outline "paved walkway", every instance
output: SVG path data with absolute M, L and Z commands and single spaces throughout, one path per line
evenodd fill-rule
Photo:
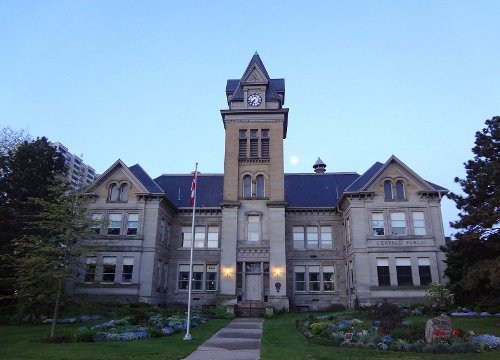
M 183 360 L 260 360 L 260 350 L 263 320 L 259 318 L 237 318 L 228 324 L 227 326 L 220 330 L 209 339 L 199 346 L 197 350 L 192 353 Z

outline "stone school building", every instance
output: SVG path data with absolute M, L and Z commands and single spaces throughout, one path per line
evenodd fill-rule
M 439 248 L 445 241 L 439 201 L 447 190 L 422 178 L 394 155 L 383 163 L 376 162 L 362 174 L 351 172 L 326 172 L 326 165 L 319 158 L 310 173 L 284 173 L 284 140 L 287 136 L 288 110 L 285 106 L 285 79 L 272 79 L 256 52 L 240 79 L 227 80 L 226 92 L 228 108 L 221 110 L 222 122 L 221 131 L 225 131 L 224 174 L 203 174 L 198 175 L 196 216 L 194 239 L 191 232 L 192 208 L 190 201 L 191 174 L 150 177 L 140 165 L 128 166 L 119 159 L 86 190 L 92 199 L 90 206 L 92 216 L 104 224 L 95 228 L 95 252 L 83 257 L 84 269 L 80 282 L 73 284 L 74 294 L 94 299 L 139 302 L 169 306 L 187 304 L 188 298 L 190 246 L 194 245 L 192 288 L 192 307 L 199 308 L 217 306 L 267 306 L 279 310 L 322 310 L 336 304 L 351 306 L 356 298 L 363 304 L 372 304 L 385 299 L 402 302 L 422 301 L 427 283 L 443 281 L 444 255 Z

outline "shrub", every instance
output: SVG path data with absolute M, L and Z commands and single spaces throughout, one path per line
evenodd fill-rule
M 326 329 L 327 325 L 326 323 L 314 323 L 309 327 L 311 327 L 311 331 L 314 335 L 318 335 Z
M 342 304 L 332 304 L 328 309 L 328 311 L 335 312 L 342 312 L 346 310 L 346 307 Z
M 132 318 L 131 318 L 130 322 L 135 325 L 138 325 L 146 322 L 148 319 L 149 318 L 146 312 L 143 310 L 139 308 L 131 308 L 130 310 Z
M 435 282 L 431 282 L 427 287 L 426 292 L 426 296 L 429 300 L 429 302 L 434 310 L 438 311 L 445 310 L 449 309 L 454 302 L 454 295 L 450 291 L 445 285 Z
M 368 311 L 367 316 L 372 320 L 376 320 L 380 321 L 380 325 L 385 331 L 389 331 L 400 325 L 402 320 L 402 317 L 399 306 L 390 303 L 384 300 L 381 304 L 371 307 Z
M 163 336 L 164 335 L 163 330 L 157 327 L 153 327 L 149 326 L 151 327 L 147 327 L 146 332 L 147 330 L 147 333 L 150 338 L 154 338 Z
M 86 328 L 80 328 L 74 335 L 74 341 L 79 342 L 94 342 L 95 340 L 95 336 L 97 333 L 97 331 L 92 329 Z

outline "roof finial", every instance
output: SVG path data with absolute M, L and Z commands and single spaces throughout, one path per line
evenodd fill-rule
M 326 171 L 326 166 L 327 166 L 318 156 L 318 159 L 313 166 L 314 172 L 317 173 L 325 173 Z
M 259 56 L 258 52 L 256 51 L 255 50 L 254 56 Z

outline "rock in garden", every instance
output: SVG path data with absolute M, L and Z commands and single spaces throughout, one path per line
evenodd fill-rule
M 451 321 L 449 317 L 443 314 L 438 317 L 428 320 L 426 324 L 425 334 L 425 338 L 427 343 L 436 343 L 443 342 L 446 338 L 450 336 L 452 328 L 451 325 Z

